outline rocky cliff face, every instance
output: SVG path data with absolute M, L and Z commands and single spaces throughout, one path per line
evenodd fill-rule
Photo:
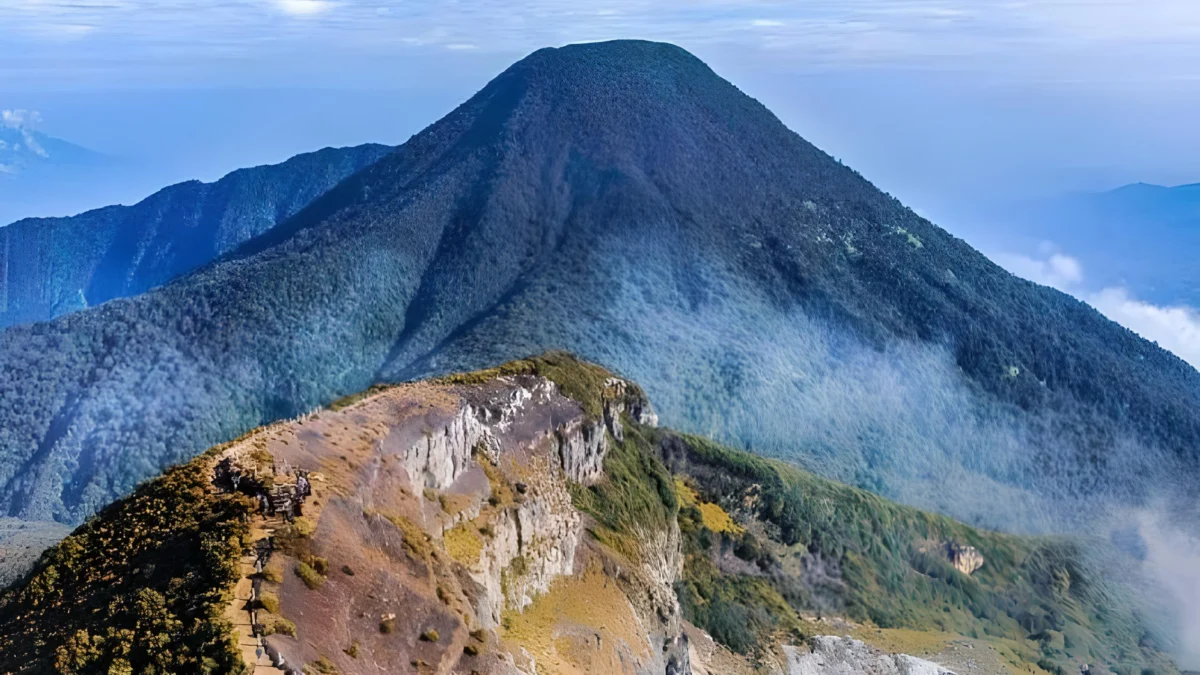
M 957 544 L 952 542 L 946 546 L 948 556 L 952 565 L 958 570 L 964 574 L 969 575 L 982 568 L 985 563 L 984 557 L 975 547 Z

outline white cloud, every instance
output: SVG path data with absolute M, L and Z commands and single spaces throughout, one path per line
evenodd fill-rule
M 994 256 L 995 261 L 1013 274 L 1037 283 L 1068 292 L 1083 281 L 1083 267 L 1077 259 L 1060 253 L 1053 253 L 1045 258 L 1037 258 L 1020 254 L 1001 253 Z
M 756 27 L 781 27 L 785 25 L 784 22 L 778 20 L 760 19 L 756 19 L 752 21 L 752 25 Z
M 1146 548 L 1145 569 L 1161 587 L 1161 597 L 1155 599 L 1166 612 L 1173 613 L 1180 635 L 1180 653 L 1176 654 L 1182 668 L 1200 668 L 1200 540 L 1195 531 L 1181 526 L 1180 516 L 1159 510 L 1139 513 L 1139 533 Z
M 324 13 L 333 7 L 333 3 L 328 0 L 275 0 L 275 5 L 284 12 L 291 15 L 302 16 L 310 16 Z
M 1007 253 L 992 255 L 993 260 L 1012 273 L 1026 279 L 1073 295 L 1091 305 L 1111 320 L 1124 326 L 1146 339 L 1157 343 L 1200 370 L 1200 311 L 1184 305 L 1166 306 L 1156 305 L 1137 298 L 1127 288 L 1109 287 L 1096 292 L 1085 289 L 1084 268 L 1078 259 L 1057 251 L 1053 245 L 1043 244 L 1039 251 L 1040 257 Z
M 41 116 L 37 111 L 33 111 L 22 109 L 6 109 L 0 111 L 0 127 L 15 129 L 26 129 L 35 126 L 41 122 Z
M 1107 317 L 1125 326 L 1145 338 L 1156 342 L 1200 370 L 1200 314 L 1195 309 L 1185 306 L 1158 306 L 1140 300 L 1131 296 L 1127 290 L 1120 288 L 1109 288 L 1096 293 L 1088 294 L 1084 299 Z

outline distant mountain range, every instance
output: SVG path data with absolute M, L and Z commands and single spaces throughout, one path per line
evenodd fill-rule
M 975 523 L 1035 529 L 1056 518 L 1085 517 L 1092 504 L 1137 505 L 1193 482 L 1200 468 L 1200 373 L 1067 295 L 1015 278 L 787 129 L 768 111 L 682 49 L 650 42 L 615 42 L 540 50 L 505 71 L 475 96 L 397 149 L 328 190 L 273 227 L 288 209 L 264 208 L 254 224 L 225 227 L 220 216 L 190 219 L 199 229 L 183 248 L 141 246 L 164 231 L 156 227 L 105 252 L 94 272 L 54 288 L 82 292 L 87 303 L 143 290 L 215 254 L 216 260 L 149 292 L 0 333 L 0 514 L 76 523 L 160 469 L 269 420 L 290 417 L 372 384 L 488 365 L 552 348 L 569 349 L 643 383 L 668 424 L 802 463 L 826 475 Z M 257 226 L 266 231 L 221 256 L 221 250 Z
M 343 179 L 390 152 L 390 147 L 370 144 L 351 148 L 327 149 L 295 157 L 284 163 L 236 171 L 213 183 L 191 181 L 166 188 L 134 205 L 102 208 L 71 217 L 24 219 L 0 229 L 0 328 L 20 323 L 41 321 L 117 298 L 141 293 L 208 262 L 289 217 Z
M 1027 246 L 1048 240 L 1061 247 L 1063 251 L 1084 261 L 1090 281 L 1101 286 L 1129 286 L 1142 297 L 1161 304 L 1186 304 L 1200 307 L 1200 266 L 1196 266 L 1194 252 L 1200 249 L 1200 184 L 1167 187 L 1139 183 L 1100 193 L 1080 193 L 1013 208 L 1007 221 L 1011 236 L 1023 238 Z
M 104 199 L 98 202 L 91 201 L 107 193 L 105 188 L 126 178 L 131 168 L 128 163 L 43 133 L 33 128 L 38 115 L 22 110 L 0 110 L 0 227 L 27 215 L 62 212 L 70 209 L 72 204 L 105 203 Z

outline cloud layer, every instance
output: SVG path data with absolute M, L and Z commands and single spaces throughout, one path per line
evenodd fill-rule
M 326 0 L 274 0 L 279 9 L 288 14 L 298 16 L 311 16 L 323 13 L 333 8 L 333 3 Z
M 1098 70 L 1123 72 L 1134 80 L 1196 78 L 1185 57 L 1200 55 L 1200 17 L 1190 0 L 1041 0 L 1035 3 L 1006 0 L 816 0 L 792 4 L 777 0 L 664 0 L 652 3 L 632 0 L 535 0 L 518 5 L 498 0 L 448 4 L 432 0 L 236 0 L 214 3 L 191 0 L 8 0 L 0 5 L 0 46 L 0 78 L 61 73 L 69 63 L 83 64 L 83 55 L 95 56 L 84 70 L 137 69 L 147 73 L 191 63 L 277 55 L 304 47 L 314 59 L 333 49 L 383 56 L 414 47 L 443 48 L 466 45 L 497 52 L 523 52 L 549 44 L 635 36 L 681 42 L 692 48 L 709 45 L 767 50 L 778 60 L 813 68 L 871 64 L 893 67 L 968 68 L 981 62 L 1051 80 L 1087 78 Z
M 34 126 L 40 122 L 41 118 L 39 112 L 20 109 L 6 109 L 0 111 L 0 127 L 12 129 L 26 129 Z

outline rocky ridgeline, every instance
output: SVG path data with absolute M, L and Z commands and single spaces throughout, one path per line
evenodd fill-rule
M 510 637 L 507 623 L 525 611 L 535 612 L 538 599 L 556 594 L 556 581 L 584 576 L 589 568 L 601 568 L 604 582 L 620 588 L 635 638 L 622 640 L 606 629 L 602 611 L 583 619 L 589 637 L 581 651 L 612 649 L 622 667 L 588 671 L 680 675 L 719 673 L 736 663 L 750 672 L 796 675 L 869 673 L 873 675 L 952 675 L 950 671 L 924 660 L 881 652 L 851 638 L 817 637 L 802 647 L 781 646 L 777 654 L 753 661 L 717 646 L 698 652 L 688 641 L 689 630 L 712 645 L 710 637 L 684 621 L 674 589 L 683 568 L 683 543 L 678 523 L 672 519 L 665 527 L 635 526 L 630 534 L 638 543 L 637 561 L 602 553 L 585 530 L 588 520 L 573 500 L 571 485 L 584 487 L 605 481 L 604 462 L 614 445 L 625 442 L 627 422 L 654 427 L 658 419 L 639 389 L 616 377 L 605 379 L 599 415 L 590 415 L 545 377 L 514 375 L 468 385 L 397 387 L 367 398 L 343 410 L 306 416 L 261 430 L 226 449 L 220 457 L 248 460 L 267 449 L 272 467 L 290 471 L 328 468 L 331 453 L 349 450 L 336 431 L 356 433 L 367 444 L 342 460 L 365 459 L 356 475 L 339 477 L 337 470 L 316 476 L 368 513 L 384 513 L 382 489 L 409 497 L 408 517 L 387 513 L 381 520 L 415 525 L 404 533 L 405 541 L 425 537 L 432 547 L 423 570 L 434 582 L 439 603 L 458 606 L 457 626 L 449 631 L 426 628 L 428 621 L 405 622 L 424 613 L 412 596 L 414 581 L 405 580 L 407 603 L 360 614 L 366 625 L 340 639 L 379 660 L 365 636 L 393 632 L 419 635 L 404 658 L 415 672 L 453 672 L 523 674 L 566 672 L 559 660 L 580 658 L 580 654 L 548 654 Z M 274 631 L 260 640 L 269 661 L 283 672 L 304 672 L 305 664 L 329 663 L 344 673 L 390 672 L 385 659 L 381 670 L 321 643 L 337 632 L 324 621 L 310 622 L 322 632 L 314 637 L 303 620 L 320 589 L 305 589 L 285 578 L 279 585 L 257 578 L 256 593 L 282 597 L 279 619 L 294 632 Z M 334 566 L 322 513 L 338 513 L 327 505 L 307 508 L 306 517 L 318 520 L 303 553 L 281 551 L 286 567 L 290 556 Z M 968 574 L 983 563 L 974 548 L 947 544 L 944 548 L 953 565 Z M 549 628 L 551 635 L 569 635 L 580 630 L 578 615 L 572 621 Z M 396 483 L 380 479 L 393 461 L 398 467 Z M 262 607 L 252 614 L 268 625 L 273 621 Z M 427 652 L 447 642 L 451 645 L 432 659 Z M 355 564 L 354 579 L 373 572 Z M 495 652 L 492 659 L 480 660 L 483 652 Z M 335 571 L 321 577 L 341 581 Z M 422 558 L 414 546 L 407 556 Z
M 524 374 L 499 376 L 482 382 L 404 385 L 381 391 L 343 408 L 262 429 L 227 448 L 221 457 L 248 457 L 296 472 L 312 472 L 323 489 L 292 526 L 279 522 L 272 564 L 282 571 L 256 574 L 263 596 L 279 599 L 256 613 L 263 626 L 286 626 L 263 637 L 264 648 L 285 669 L 328 661 L 343 673 L 420 672 L 542 673 L 563 654 L 548 654 L 539 640 L 527 645 L 508 624 L 535 609 L 540 598 L 557 598 L 559 580 L 600 579 L 600 591 L 619 590 L 623 625 L 608 627 L 600 609 L 592 626 L 587 615 L 548 629 L 556 634 L 589 636 L 577 649 L 588 658 L 610 658 L 638 673 L 690 673 L 683 619 L 673 589 L 682 567 L 680 532 L 676 522 L 635 533 L 640 551 L 633 560 L 599 547 L 586 533 L 588 517 L 575 506 L 572 491 L 604 480 L 604 459 L 626 436 L 626 424 L 650 425 L 658 421 L 639 389 L 616 377 L 604 380 L 598 411 L 589 414 L 548 378 Z M 304 564 L 308 578 L 300 585 L 289 571 Z

